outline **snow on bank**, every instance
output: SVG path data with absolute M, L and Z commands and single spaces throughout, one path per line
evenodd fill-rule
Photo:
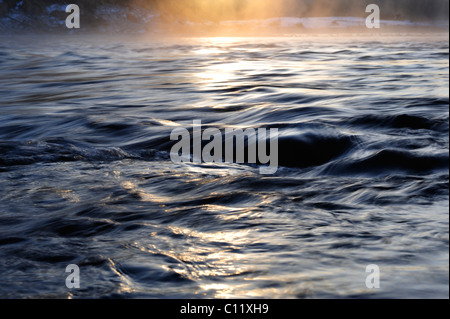
M 291 28 L 296 27 L 300 27 L 308 29 L 336 29 L 360 27 L 365 28 L 366 26 L 366 18 L 348 17 L 322 17 L 308 18 L 286 17 L 281 17 L 279 18 L 274 18 L 259 20 L 224 21 L 221 24 L 225 26 L 238 26 L 242 27 L 249 26 L 253 27 L 258 26 L 266 28 L 271 27 Z M 391 20 L 381 20 L 381 27 L 386 26 L 423 27 L 441 27 L 443 28 L 448 27 L 448 22 L 444 21 L 436 23 L 403 21 Z

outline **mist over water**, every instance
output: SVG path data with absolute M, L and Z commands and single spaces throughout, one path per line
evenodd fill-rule
M 267 0 L 218 0 L 214 1 L 202 0 L 158 0 L 154 1 L 144 0 L 135 0 L 131 3 L 144 7 L 152 8 L 157 12 L 175 17 L 182 17 L 192 20 L 235 20 L 269 18 L 283 16 L 310 17 L 363 17 L 367 6 L 374 3 L 383 8 L 384 16 L 389 19 L 400 18 L 414 20 L 431 20 L 448 19 L 448 1 L 440 0 L 425 1 L 421 0 L 381 0 L 377 1 L 369 0 L 358 1 L 350 0 L 279 0 L 275 1 Z
M 366 7 L 375 2 L 370 0 L 357 1 L 353 0 L 217 0 L 106 0 L 99 1 L 78 0 L 82 27 L 77 33 L 142 33 L 154 35 L 201 36 L 268 36 L 284 34 L 307 34 L 313 32 L 365 32 Z M 448 0 L 380 0 L 375 3 L 380 7 L 383 31 L 392 31 L 393 26 L 395 32 L 426 32 L 439 30 L 444 32 L 448 31 Z M 68 3 L 62 0 L 23 1 L 19 0 L 1 0 L 0 5 L 0 33 L 20 33 L 65 32 L 64 23 L 67 16 L 65 9 Z
M 217 38 L 175 39 L 160 41 L 101 37 L 57 38 L 0 37 L 0 268 L 1 276 L 0 297 L 124 298 L 139 297 L 180 298 L 240 297 L 293 298 L 418 298 L 448 297 L 448 192 L 449 154 L 448 39 L 405 37 Z M 275 175 L 263 176 L 255 165 L 221 164 L 175 164 L 170 161 L 170 133 L 176 126 L 190 127 L 195 119 L 210 127 L 279 128 L 279 170 Z M 379 264 L 382 274 L 382 288 L 376 291 L 365 288 L 366 265 Z M 65 285 L 67 264 L 78 264 L 81 272 L 81 290 L 68 290 Z

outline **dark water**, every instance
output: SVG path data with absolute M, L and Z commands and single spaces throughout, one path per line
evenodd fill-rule
M 179 298 L 228 297 L 311 298 L 362 297 L 367 298 L 448 297 L 449 199 L 449 51 L 448 40 L 405 37 L 367 38 L 192 39 L 159 41 L 83 38 L 76 39 L 0 38 L 0 298 L 43 297 L 140 297 Z M 261 176 L 257 166 L 230 164 L 173 164 L 169 157 L 171 130 L 178 125 L 189 127 L 194 119 L 215 127 L 272 127 L 280 130 L 279 150 L 280 168 L 276 175 Z M 81 272 L 81 290 L 65 288 L 66 265 L 78 264 Z M 377 264 L 381 270 L 381 290 L 367 290 L 365 283 L 368 264 Z

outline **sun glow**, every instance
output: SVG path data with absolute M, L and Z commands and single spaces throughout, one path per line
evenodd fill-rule
M 156 2 L 156 6 L 161 13 L 170 17 L 179 17 L 194 21 L 217 21 L 256 18 L 263 18 L 277 16 L 281 11 L 282 5 L 282 1 L 263 0 L 248 0 L 244 1 L 240 0 L 189 0 L 175 1 L 165 0 Z
M 143 0 L 134 0 L 136 4 L 141 6 L 150 7 L 153 12 L 158 12 L 158 23 L 165 34 L 204 36 L 227 36 L 260 35 L 261 31 L 257 25 L 249 28 L 248 24 L 230 23 L 230 21 L 242 21 L 256 19 L 263 19 L 274 18 L 282 16 L 286 10 L 285 1 L 259 0 L 159 0 L 152 1 Z

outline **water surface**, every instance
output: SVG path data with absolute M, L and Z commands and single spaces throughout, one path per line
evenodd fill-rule
M 156 42 L 130 39 L 1 37 L 0 48 L 0 297 L 5 298 L 214 298 L 432 298 L 448 298 L 448 199 L 449 151 L 448 40 L 426 37 L 388 36 L 382 39 L 369 37 L 175 39 Z M 260 175 L 256 165 L 220 164 L 175 164 L 170 161 L 170 132 L 177 126 L 190 127 L 194 119 L 212 127 L 279 128 L 279 171 L 274 175 Z M 76 263 L 81 268 L 81 290 L 68 290 L 65 285 L 65 266 Z M 381 290 L 366 289 L 366 268 L 371 263 L 381 267 Z

